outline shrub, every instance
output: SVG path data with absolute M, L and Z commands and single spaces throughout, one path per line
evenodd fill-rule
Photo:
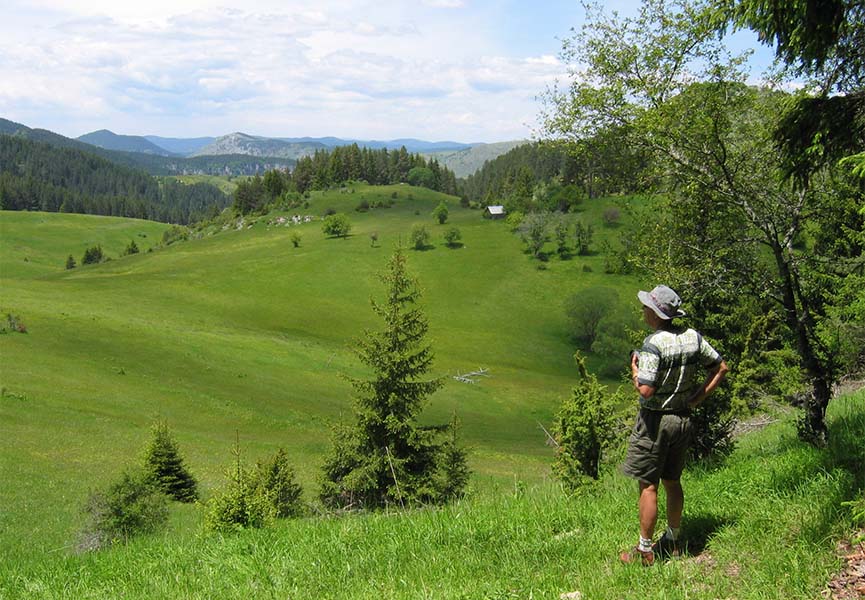
M 90 247 L 86 249 L 82 258 L 81 263 L 82 265 L 91 264 L 96 264 L 104 260 L 104 255 L 102 249 L 100 245 L 95 245 L 97 246 Z
M 76 268 L 76 262 L 73 256 L 70 254 L 67 258 L 65 265 L 65 267 L 67 270 Z
M 204 530 L 215 532 L 232 532 L 250 528 L 261 528 L 274 516 L 273 505 L 264 494 L 259 493 L 257 479 L 242 466 L 239 442 L 236 442 L 232 452 L 235 457 L 235 467 L 226 473 L 228 479 L 224 487 L 219 490 L 205 503 Z
M 330 236 L 347 238 L 351 230 L 352 226 L 346 215 L 341 213 L 328 215 L 324 220 L 322 228 L 323 233 Z
M 603 213 L 603 220 L 606 226 L 610 227 L 618 224 L 620 220 L 621 216 L 620 210 L 615 207 L 610 207 L 605 209 Z
M 162 240 L 162 244 L 166 246 L 170 245 L 176 242 L 188 240 L 189 232 L 188 228 L 176 225 L 174 225 L 163 232 Z
M 443 201 L 432 211 L 432 216 L 436 218 L 439 224 L 443 224 L 447 221 L 449 214 L 449 210 L 446 203 Z
M 574 491 L 583 485 L 590 479 L 597 480 L 603 451 L 611 447 L 616 440 L 616 418 L 612 396 L 606 393 L 605 387 L 599 383 L 596 377 L 587 371 L 584 358 L 577 351 L 575 358 L 580 374 L 580 380 L 572 390 L 570 397 L 562 403 L 553 427 L 553 434 L 557 447 L 556 457 L 553 465 L 553 472 L 569 491 Z
M 276 518 L 286 518 L 299 516 L 304 513 L 304 506 L 301 499 L 302 489 L 295 479 L 295 472 L 288 462 L 287 454 L 283 448 L 279 448 L 277 452 L 266 462 L 257 462 L 254 478 L 256 493 L 264 497 L 270 506 Z
M 591 350 L 600 332 L 601 324 L 604 319 L 612 313 L 619 300 L 619 296 L 615 289 L 602 286 L 593 286 L 583 290 L 578 294 L 573 294 L 566 299 L 564 307 L 566 316 L 569 322 L 571 338 L 584 350 Z
M 417 250 L 423 250 L 429 246 L 430 234 L 424 225 L 420 224 L 413 225 L 410 235 L 410 241 L 413 248 Z
M 337 211 L 332 207 L 328 207 L 324 212 L 324 216 L 326 217 L 328 216 L 335 215 Z
M 525 216 L 521 211 L 516 211 L 509 213 L 505 220 L 505 224 L 511 232 L 516 232 L 519 228 Z
M 358 205 L 355 210 L 359 212 L 365 212 L 369 210 L 370 208 L 370 203 L 365 199 L 363 199 Z
M 371 232 L 370 235 L 371 246 L 374 248 L 378 240 L 378 233 L 376 232 Z
M 131 240 L 127 246 L 124 250 L 122 254 L 123 256 L 135 254 L 139 253 L 139 249 L 137 245 L 134 240 Z
M 594 227 L 590 224 L 585 226 L 579 219 L 575 224 L 575 233 L 574 231 L 577 251 L 579 255 L 587 255 L 590 251 L 590 247 L 594 232 Z
M 167 425 L 164 421 L 158 421 L 151 428 L 152 437 L 145 450 L 143 460 L 145 472 L 149 475 L 155 484 L 167 495 L 180 502 L 193 502 L 198 499 L 197 483 L 184 464 L 177 445 L 171 435 Z
M 157 531 L 166 525 L 168 518 L 168 499 L 154 484 L 148 474 L 142 471 L 125 471 L 118 482 L 111 485 L 104 491 L 92 493 L 85 504 L 84 511 L 88 518 L 77 546 L 79 550 L 96 550 L 119 541 L 125 542 L 132 536 Z
M 460 244 L 461 237 L 461 233 L 459 229 L 455 227 L 451 227 L 445 232 L 443 237 L 446 243 L 449 247 L 455 247 Z
M 292 244 L 295 248 L 299 247 L 301 242 L 302 237 L 300 233 L 296 231 L 293 231 L 290 235 L 290 240 Z

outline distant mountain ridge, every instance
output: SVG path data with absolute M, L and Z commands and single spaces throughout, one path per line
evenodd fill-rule
M 211 143 L 195 151 L 191 156 L 208 156 L 232 154 L 237 154 L 262 157 L 273 157 L 295 159 L 312 154 L 317 150 L 328 149 L 325 145 L 319 142 L 291 142 L 278 139 L 255 136 L 239 132 L 235 132 L 218 138 Z
M 77 140 L 91 145 L 100 147 L 104 149 L 167 156 L 176 155 L 140 136 L 120 135 L 105 129 L 86 134 L 78 137 Z
M 403 138 L 391 140 L 364 140 L 333 137 L 266 137 L 237 132 L 217 137 L 177 138 L 151 135 L 141 136 L 123 135 L 102 129 L 71 139 L 46 130 L 34 129 L 0 118 L 0 134 L 18 135 L 59 146 L 88 150 L 120 164 L 141 168 L 154 175 L 193 174 L 252 174 L 266 169 L 291 167 L 297 159 L 320 151 L 353 144 L 373 150 L 406 148 L 408 152 L 434 158 L 458 177 L 464 178 L 476 172 L 484 163 L 504 154 L 527 141 L 510 141 L 491 143 L 468 143 L 449 141 L 431 142 L 413 138 Z
M 295 163 L 293 159 L 274 157 L 259 157 L 248 155 L 226 155 L 189 158 L 173 155 L 153 154 L 140 152 L 108 149 L 42 129 L 35 129 L 0 117 L 0 135 L 7 135 L 44 143 L 61 148 L 72 148 L 93 154 L 119 165 L 142 170 L 149 174 L 158 176 L 199 174 L 216 175 L 252 175 L 276 168 L 291 168 Z M 109 131 L 110 136 L 97 136 L 96 141 L 108 139 L 116 135 Z M 115 136 L 121 138 L 134 136 Z

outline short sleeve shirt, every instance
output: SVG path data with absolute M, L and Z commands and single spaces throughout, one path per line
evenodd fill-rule
M 710 369 L 721 363 L 722 359 L 719 353 L 694 329 L 672 331 L 660 330 L 646 337 L 638 356 L 638 384 L 651 386 L 656 389 L 654 395 L 648 399 L 640 398 L 642 408 L 665 412 L 674 412 L 687 409 L 687 403 L 703 382 L 705 370 Z

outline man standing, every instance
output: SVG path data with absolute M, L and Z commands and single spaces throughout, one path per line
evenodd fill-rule
M 728 367 L 716 350 L 694 329 L 677 326 L 672 320 L 684 316 L 679 296 L 667 286 L 659 285 L 650 292 L 639 291 L 638 297 L 643 305 L 644 321 L 654 332 L 645 338 L 641 351 L 632 353 L 631 365 L 633 383 L 640 396 L 640 409 L 631 435 L 623 472 L 639 481 L 639 544 L 619 557 L 624 563 L 639 562 L 646 566 L 653 565 L 655 556 L 677 556 L 679 535 L 684 499 L 680 479 L 688 449 L 692 440 L 691 410 L 713 392 L 728 372 Z M 657 518 L 657 497 L 659 480 L 666 490 L 667 530 L 653 547 L 652 540 Z

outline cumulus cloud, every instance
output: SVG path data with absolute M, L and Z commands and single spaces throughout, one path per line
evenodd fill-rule
M 273 136 L 324 135 L 371 138 L 406 137 L 491 141 L 527 136 L 526 122 L 538 112 L 534 97 L 565 70 L 553 56 L 506 57 L 484 48 L 484 39 L 453 24 L 452 38 L 441 37 L 450 23 L 416 21 L 413 13 L 399 13 L 392 4 L 364 14 L 348 0 L 322 0 L 311 10 L 303 3 L 264 3 L 255 11 L 242 7 L 210 7 L 202 0 L 155 1 L 166 11 L 146 16 L 111 9 L 112 2 L 85 3 L 87 10 L 64 14 L 61 1 L 40 1 L 54 10 L 49 21 L 36 28 L 30 18 L 26 32 L 15 32 L 14 16 L 0 27 L 0 63 L 5 81 L 0 90 L 0 115 L 5 117 L 51 115 L 25 124 L 45 127 L 62 122 L 61 133 L 75 136 L 92 128 L 108 127 L 122 133 L 183 136 L 217 135 L 238 129 Z M 437 8 L 459 8 L 459 0 L 424 0 L 424 4 Z M 478 55 L 467 61 L 468 45 Z

